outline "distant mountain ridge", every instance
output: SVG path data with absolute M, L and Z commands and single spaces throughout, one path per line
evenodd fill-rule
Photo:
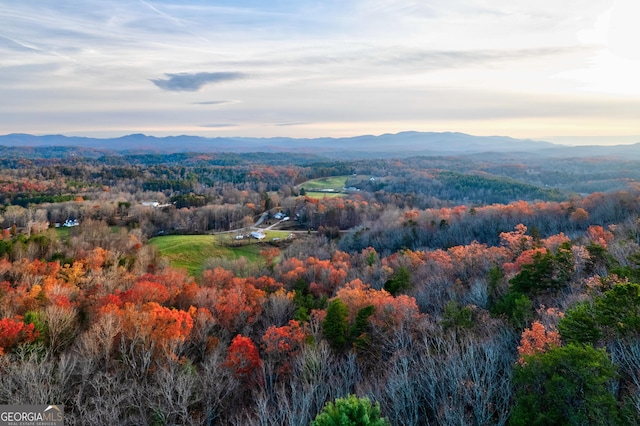
M 640 158 L 640 143 L 632 145 L 600 146 L 568 146 L 527 139 L 519 139 L 503 136 L 477 136 L 454 132 L 418 132 L 408 131 L 394 134 L 370 135 L 340 138 L 296 138 L 278 137 L 264 138 L 242 137 L 217 137 L 211 138 L 185 135 L 177 136 L 158 137 L 141 134 L 132 134 L 115 138 L 97 138 L 57 135 L 38 136 L 27 134 L 11 134 L 0 136 L 0 145 L 15 147 L 77 147 L 87 149 L 125 153 L 142 153 L 146 152 L 165 153 L 198 152 L 206 153 L 221 152 L 241 153 L 246 152 L 281 152 L 310 153 L 333 158 L 348 158 L 361 157 L 365 158 L 389 156 L 402 157 L 420 155 L 458 155 L 494 152 L 500 153 L 517 152 L 537 153 L 548 156 L 577 157 L 618 156 L 626 158 Z

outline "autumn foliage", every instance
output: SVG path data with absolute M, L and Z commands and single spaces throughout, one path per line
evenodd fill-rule
M 128 302 L 121 308 L 115 305 L 108 305 L 102 308 L 102 314 L 114 313 L 121 319 L 123 336 L 130 341 L 140 343 L 145 350 L 153 350 L 155 354 L 161 354 L 172 355 L 179 344 L 183 343 L 190 335 L 193 325 L 193 319 L 189 312 L 164 307 L 156 302 L 148 302 L 138 306 Z
M 550 348 L 560 346 L 560 333 L 554 330 L 547 330 L 543 324 L 538 321 L 534 321 L 530 328 L 525 328 L 522 334 L 520 344 L 517 349 L 520 357 L 518 362 L 522 364 L 525 363 L 524 356 L 537 354 L 545 352 Z
M 34 341 L 38 334 L 34 329 L 34 324 L 26 324 L 20 319 L 5 318 L 0 320 L 0 355 L 3 355 L 17 345 Z
M 232 340 L 227 352 L 226 359 L 222 365 L 232 370 L 233 374 L 238 378 L 244 380 L 248 380 L 252 378 L 262 363 L 257 347 L 250 338 L 239 334 Z
M 298 355 L 302 348 L 307 335 L 299 322 L 295 320 L 290 320 L 287 325 L 279 327 L 271 326 L 267 329 L 261 340 L 261 346 L 264 353 L 265 359 L 268 359 L 278 365 L 278 370 L 281 374 L 290 372 L 290 363 L 293 358 Z

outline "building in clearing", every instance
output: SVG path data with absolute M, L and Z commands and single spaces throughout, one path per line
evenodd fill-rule
M 265 234 L 262 233 L 258 231 L 254 231 L 250 233 L 250 236 L 253 238 L 260 240 L 264 239 L 266 237 Z

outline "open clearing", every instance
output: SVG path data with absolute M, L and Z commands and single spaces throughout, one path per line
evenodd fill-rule
M 148 241 L 157 248 L 160 255 L 168 258 L 173 267 L 186 269 L 190 275 L 196 276 L 200 274 L 205 263 L 208 259 L 218 257 L 230 259 L 237 259 L 243 256 L 253 263 L 258 260 L 259 252 L 264 249 L 266 244 L 274 238 L 284 239 L 290 233 L 286 231 L 267 231 L 264 242 L 258 243 L 255 239 L 235 240 L 235 234 L 231 233 L 218 235 L 173 235 L 154 237 Z
M 343 175 L 345 176 L 335 176 L 315 179 L 304 182 L 297 187 L 300 188 L 304 188 L 308 196 L 312 198 L 335 197 L 343 197 L 347 195 L 342 192 L 345 185 L 345 183 L 349 176 Z

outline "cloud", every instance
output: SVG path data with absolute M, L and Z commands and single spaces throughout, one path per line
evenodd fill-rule
M 197 91 L 206 84 L 215 83 L 240 79 L 245 77 L 244 73 L 236 72 L 201 72 L 197 73 L 165 73 L 166 79 L 150 79 L 156 86 L 163 90 L 170 91 Z
M 214 101 L 209 101 L 193 102 L 193 104 L 200 105 L 220 105 L 222 104 L 235 103 L 239 101 L 229 100 L 216 100 Z
M 13 48 L 14 47 L 18 47 L 18 48 L 30 51 L 35 51 L 39 52 L 43 50 L 42 49 L 28 42 L 18 40 L 8 37 L 3 34 L 0 34 L 0 39 L 11 42 Z
M 573 45 L 569 46 L 548 47 L 517 49 L 487 49 L 465 50 L 440 50 L 395 48 L 382 50 L 380 56 L 374 59 L 373 55 L 364 54 L 360 56 L 372 58 L 373 65 L 401 67 L 405 70 L 412 69 L 411 67 L 417 67 L 422 71 L 431 71 L 456 68 L 465 68 L 471 66 L 483 65 L 511 61 L 515 62 L 536 59 L 567 56 L 592 51 L 595 47 Z
M 282 123 L 278 123 L 274 124 L 274 125 L 279 127 L 296 126 L 310 124 L 309 122 L 286 122 Z
M 235 124 L 225 123 L 214 123 L 210 124 L 204 124 L 200 125 L 200 127 L 209 128 L 221 128 L 236 127 L 236 125 Z

